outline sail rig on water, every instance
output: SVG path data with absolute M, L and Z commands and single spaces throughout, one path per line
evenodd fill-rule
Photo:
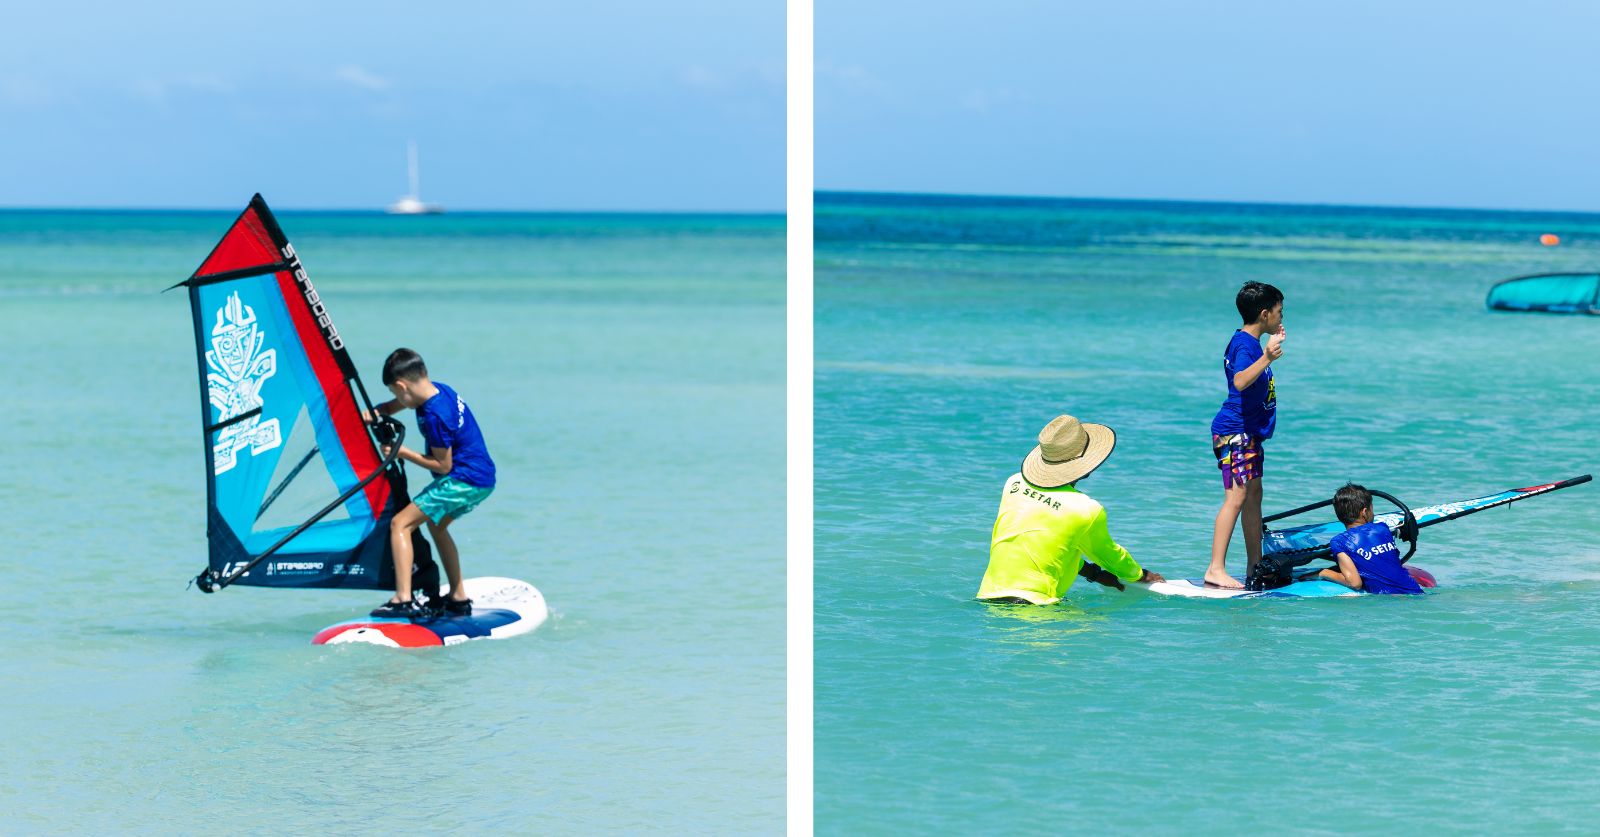
M 1356 596 L 1364 593 L 1318 578 L 1319 569 L 1300 570 L 1314 561 L 1335 561 L 1328 548 L 1333 537 L 1347 527 L 1335 521 L 1273 530 L 1264 526 L 1263 554 L 1246 579 L 1243 588 L 1217 588 L 1200 579 L 1177 579 L 1150 584 L 1147 591 L 1164 595 L 1209 599 Z M 1411 508 L 1389 493 L 1369 488 L 1374 497 L 1380 497 L 1395 505 L 1399 511 L 1376 515 L 1374 522 L 1387 526 L 1397 539 L 1409 541 L 1411 546 L 1400 560 L 1403 565 L 1416 551 L 1420 529 L 1565 488 L 1590 482 L 1592 475 L 1585 474 L 1556 482 L 1512 489 L 1458 501 Z M 1331 506 L 1333 500 L 1325 500 L 1262 518 L 1264 524 Z M 1430 573 L 1408 567 L 1423 587 L 1433 587 L 1435 583 Z
M 389 519 L 409 501 L 404 468 L 395 458 L 405 427 L 391 418 L 370 427 L 362 418 L 373 406 L 339 333 L 292 246 L 258 193 L 191 277 L 178 285 L 188 289 L 195 332 L 206 462 L 209 566 L 194 580 L 205 593 L 233 584 L 276 587 L 392 588 L 394 579 L 389 544 Z M 418 572 L 438 575 L 427 542 L 414 532 Z M 393 444 L 389 457 L 380 457 L 379 444 Z
M 1487 308 L 1494 310 L 1600 315 L 1600 273 L 1542 273 L 1515 277 L 1501 281 L 1491 287 L 1486 299 Z
M 1265 524 L 1333 505 L 1333 500 L 1325 500 L 1263 518 L 1263 554 L 1246 581 L 1246 587 L 1252 590 L 1271 589 L 1291 582 L 1294 569 L 1316 560 L 1335 561 L 1328 546 L 1336 534 L 1345 530 L 1345 525 L 1337 521 L 1303 525 L 1276 530 L 1269 528 Z M 1416 551 L 1420 529 L 1558 490 L 1590 482 L 1592 475 L 1585 474 L 1555 482 L 1506 490 L 1483 496 L 1412 509 L 1387 492 L 1370 489 L 1372 494 L 1392 502 L 1400 511 L 1376 515 L 1373 522 L 1387 526 L 1396 537 L 1410 542 L 1409 548 L 1400 561 L 1403 565 Z
M 1395 503 L 1402 511 L 1375 515 L 1374 521 L 1385 525 L 1398 534 L 1408 527 L 1412 536 L 1416 530 L 1554 491 L 1590 482 L 1593 476 L 1585 474 L 1555 482 L 1506 490 L 1483 496 L 1411 509 L 1406 507 L 1383 492 L 1372 492 Z M 1263 555 L 1324 557 L 1331 560 L 1327 547 L 1334 535 L 1345 530 L 1346 526 L 1336 520 L 1275 530 L 1264 526 Z M 1328 500 L 1262 518 L 1264 524 L 1332 505 L 1332 501 Z

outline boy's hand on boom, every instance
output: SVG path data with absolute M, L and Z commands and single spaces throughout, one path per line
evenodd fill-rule
M 367 424 L 375 424 L 383 417 L 392 415 L 401 409 L 398 400 L 391 400 L 377 405 L 371 410 L 362 409 L 361 414 L 363 421 Z

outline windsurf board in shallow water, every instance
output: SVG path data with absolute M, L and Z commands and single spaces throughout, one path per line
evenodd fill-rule
M 1183 597 L 1231 599 L 1236 598 L 1315 598 L 1371 595 L 1334 582 L 1321 579 L 1298 581 L 1276 589 L 1255 591 L 1238 588 L 1209 587 L 1200 579 L 1177 579 L 1145 585 L 1131 585 L 1136 588 L 1142 587 L 1153 593 Z M 1424 590 L 1433 585 L 1424 583 Z M 1421 570 L 1413 570 L 1414 576 Z
M 342 622 L 323 629 L 312 638 L 313 644 L 326 645 L 358 643 L 407 648 L 453 645 L 476 639 L 502 639 L 531 632 L 548 618 L 548 607 L 541 593 L 527 582 L 509 578 L 481 577 L 464 580 L 463 585 L 473 605 L 472 614 L 464 616 L 441 616 L 429 619 L 365 618 Z
M 1198 598 L 1272 598 L 1295 597 L 1326 597 L 1362 595 L 1360 592 L 1336 583 L 1324 580 L 1316 580 L 1297 582 L 1275 590 L 1251 591 L 1240 588 L 1207 587 L 1202 579 L 1177 579 L 1146 585 L 1134 585 L 1158 594 Z

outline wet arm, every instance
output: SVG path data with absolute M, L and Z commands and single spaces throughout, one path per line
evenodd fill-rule
M 402 446 L 400 453 L 400 458 L 424 468 L 436 474 L 447 475 L 451 471 L 453 463 L 453 448 L 430 448 L 431 456 L 425 456 Z
M 1242 391 L 1253 385 L 1271 363 L 1268 355 L 1264 354 L 1249 366 L 1235 374 L 1233 378 L 1235 389 Z
M 363 420 L 370 424 L 376 420 L 375 413 L 379 416 L 389 416 L 401 411 L 402 407 L 397 399 L 392 399 L 375 406 L 372 412 L 363 411 Z
M 1319 574 L 1319 578 L 1339 583 L 1357 590 L 1362 589 L 1363 582 L 1348 553 L 1340 552 L 1335 556 L 1338 563 L 1338 569 L 1324 569 Z
M 1139 581 L 1143 576 L 1144 570 L 1131 556 L 1126 549 L 1117 544 L 1110 536 L 1105 512 L 1102 508 L 1096 514 L 1087 532 L 1083 550 L 1093 562 L 1108 570 L 1124 581 Z

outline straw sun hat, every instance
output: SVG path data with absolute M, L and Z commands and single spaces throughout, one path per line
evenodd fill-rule
M 1060 415 L 1042 429 L 1038 435 L 1039 444 L 1027 456 L 1021 465 L 1021 473 L 1028 482 L 1040 488 L 1056 488 L 1079 480 L 1092 472 L 1109 457 L 1115 445 L 1115 433 L 1109 426 L 1081 422 L 1072 415 Z

